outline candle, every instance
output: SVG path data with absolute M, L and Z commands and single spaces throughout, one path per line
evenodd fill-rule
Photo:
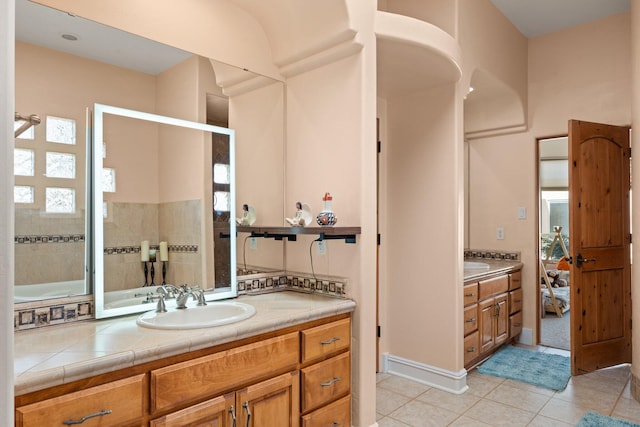
M 168 247 L 167 242 L 164 241 L 159 243 L 161 244 L 159 245 L 160 249 L 160 260 L 161 262 L 165 262 L 168 261 Z
M 141 261 L 144 262 L 148 262 L 149 260 L 149 242 L 150 241 L 146 240 L 141 242 Z
M 156 260 L 157 249 L 156 251 L 156 249 L 149 249 L 149 259 L 153 264 Z

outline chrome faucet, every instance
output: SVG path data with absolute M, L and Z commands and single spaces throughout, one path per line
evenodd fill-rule
M 169 284 L 165 284 L 157 288 L 157 292 L 164 297 L 170 296 L 176 299 L 176 309 L 187 309 L 186 304 L 190 295 L 195 301 L 197 297 L 193 294 L 193 290 L 191 289 L 185 284 L 178 287 L 174 285 Z

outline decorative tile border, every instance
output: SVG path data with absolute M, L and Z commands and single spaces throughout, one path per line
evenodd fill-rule
M 315 276 L 303 273 L 288 273 L 284 271 L 270 271 L 240 277 L 237 282 L 238 295 L 246 295 L 284 291 L 286 290 L 320 295 L 339 298 L 346 298 L 347 278 Z M 28 330 L 48 326 L 85 320 L 94 319 L 94 295 L 79 296 L 52 300 L 44 300 L 27 303 L 22 303 L 14 309 L 14 331 Z
M 132 254 L 140 253 L 142 247 L 138 246 L 122 246 L 118 247 L 105 247 L 103 251 L 104 255 Z M 175 253 L 198 253 L 198 245 L 168 245 L 168 251 Z M 150 245 L 149 248 L 159 251 L 159 245 Z
M 28 330 L 43 327 L 85 320 L 89 320 L 94 318 L 94 303 L 92 294 L 84 296 L 52 300 L 45 300 L 32 303 L 22 304 L 18 308 L 14 310 L 14 331 Z
M 464 251 L 464 258 L 467 259 L 475 258 L 480 259 L 493 259 L 511 261 L 520 261 L 521 253 L 516 251 L 512 251 L 504 252 L 506 251 L 484 250 L 470 250 L 468 249 Z
M 16 235 L 14 238 L 14 244 L 36 244 L 59 243 L 75 243 L 84 242 L 85 238 L 84 234 L 74 234 L 70 235 Z

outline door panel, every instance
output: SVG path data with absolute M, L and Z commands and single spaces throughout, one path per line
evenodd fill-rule
M 569 124 L 570 203 L 570 250 L 573 260 L 571 267 L 571 332 L 572 374 L 576 375 L 612 365 L 631 361 L 630 227 L 629 202 L 630 166 L 629 128 L 571 120 Z

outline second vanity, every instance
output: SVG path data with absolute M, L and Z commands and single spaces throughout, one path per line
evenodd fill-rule
M 237 300 L 255 306 L 257 315 L 238 323 L 210 328 L 185 330 L 158 330 L 137 326 L 135 316 L 98 321 L 81 322 L 15 334 L 15 402 L 17 426 L 62 425 L 85 421 L 84 425 L 178 426 L 208 423 L 223 426 L 241 425 L 290 426 L 350 425 L 351 314 L 355 308 L 354 301 L 286 291 L 252 296 L 240 296 Z
M 464 365 L 467 370 L 478 364 L 504 344 L 515 339 L 522 331 L 522 318 L 523 294 L 521 286 L 521 275 L 522 263 L 514 261 L 480 259 L 482 260 L 466 263 L 470 268 L 464 270 Z

